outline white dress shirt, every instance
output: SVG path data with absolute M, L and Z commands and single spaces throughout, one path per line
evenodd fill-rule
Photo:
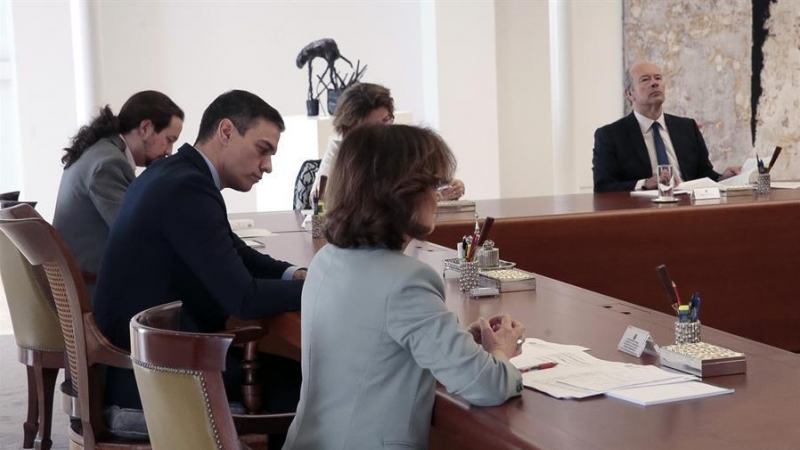
M 658 163 L 656 154 L 655 143 L 652 128 L 653 122 L 658 122 L 660 126 L 660 134 L 664 143 L 669 162 L 673 167 L 673 172 L 680 182 L 680 167 L 669 135 L 669 131 L 666 126 L 663 113 L 655 120 L 645 117 L 634 110 L 634 115 L 638 122 L 643 135 L 651 165 L 651 172 L 655 175 Z M 637 181 L 635 190 L 640 190 L 644 189 L 645 179 Z

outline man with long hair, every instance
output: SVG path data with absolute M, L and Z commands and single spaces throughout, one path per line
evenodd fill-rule
M 79 264 L 82 271 L 93 274 L 97 273 L 110 230 L 117 217 L 126 190 L 135 177 L 135 167 L 145 167 L 157 159 L 171 154 L 173 145 L 182 131 L 184 113 L 171 99 L 162 93 L 154 91 L 142 91 L 130 97 L 115 116 L 107 104 L 90 123 L 82 127 L 72 139 L 70 147 L 65 148 L 63 157 L 64 169 L 58 194 L 53 223 Z

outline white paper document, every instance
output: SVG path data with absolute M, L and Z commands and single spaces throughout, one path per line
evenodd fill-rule
M 519 368 L 534 366 L 546 362 L 556 362 L 557 366 L 546 369 L 523 372 L 523 385 L 558 398 L 564 399 L 589 397 L 634 386 L 639 387 L 679 383 L 698 379 L 693 376 L 665 370 L 655 366 L 646 366 L 601 360 L 588 354 L 589 349 L 582 346 L 557 344 L 530 338 L 523 343 L 521 355 L 512 359 L 512 363 Z
M 776 189 L 795 189 L 800 188 L 800 182 L 796 181 L 771 181 L 771 188 Z
M 657 189 L 654 190 L 635 190 L 630 192 L 631 197 L 657 198 L 660 195 Z M 676 188 L 673 192 L 673 195 L 685 195 L 690 193 L 690 191 L 687 191 Z
M 683 181 L 674 188 L 673 195 L 682 195 L 691 194 L 693 190 L 699 188 L 720 187 L 721 185 L 707 177 L 688 181 Z M 636 197 L 657 198 L 659 194 L 657 189 L 652 190 L 639 190 L 631 191 L 630 195 Z
M 725 394 L 733 393 L 734 389 L 721 388 L 697 381 L 684 382 L 651 386 L 637 387 L 630 388 L 612 391 L 607 393 L 608 396 L 645 406 L 684 400 L 694 399 Z
M 568 352 L 586 352 L 588 348 L 575 345 L 558 344 L 549 342 L 534 338 L 527 338 L 522 347 L 522 354 L 511 359 L 512 364 L 517 368 L 521 368 L 533 366 L 547 362 L 557 362 L 552 359 L 552 356 Z
M 245 238 L 266 237 L 271 236 L 275 234 L 266 229 L 252 228 L 243 228 L 245 229 L 234 230 L 234 233 L 241 238 Z
M 696 379 L 695 377 L 682 374 L 668 372 L 658 367 L 619 363 L 619 365 L 610 366 L 591 372 L 564 377 L 560 382 L 581 389 L 603 393 L 613 390 L 638 385 L 672 382 L 679 380 Z
M 697 179 L 688 181 L 683 181 L 677 186 L 675 190 L 690 194 L 693 189 L 701 188 L 720 187 L 720 183 L 714 181 L 707 177 Z
M 750 178 L 753 172 L 757 170 L 758 167 L 756 158 L 748 158 L 744 163 L 741 168 L 740 174 L 729 178 L 720 182 L 718 182 L 722 185 L 727 186 L 741 186 L 750 184 Z
M 253 228 L 255 224 L 253 219 L 230 219 L 229 222 L 232 230 L 235 231 L 248 228 Z

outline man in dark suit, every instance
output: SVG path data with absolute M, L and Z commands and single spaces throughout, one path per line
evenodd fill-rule
M 664 114 L 662 107 L 665 99 L 663 79 L 660 68 L 649 62 L 641 62 L 633 65 L 625 74 L 625 96 L 631 103 L 633 111 L 628 116 L 596 130 L 593 157 L 594 192 L 643 190 L 656 188 L 655 166 L 662 164 L 672 164 L 677 182 L 707 177 L 717 182 L 739 173 L 740 167 L 729 167 L 722 174 L 715 172 L 709 159 L 707 147 L 696 123 L 693 119 Z
M 299 309 L 301 292 L 306 271 L 259 253 L 246 245 L 231 231 L 221 189 L 229 188 L 245 192 L 272 170 L 271 158 L 276 152 L 284 123 L 279 113 L 256 95 L 243 91 L 230 91 L 216 98 L 203 114 L 195 146 L 184 144 L 175 155 L 152 164 L 129 188 L 109 237 L 99 274 L 94 309 L 98 326 L 106 337 L 121 348 L 130 349 L 129 320 L 143 309 L 181 299 L 188 328 L 203 332 L 216 332 L 223 329 L 228 316 L 254 319 Z M 299 395 L 300 372 L 298 363 L 271 356 L 269 362 L 270 384 L 264 387 L 264 408 L 272 412 L 294 411 Z M 132 371 L 110 368 L 107 377 L 106 402 L 124 408 L 142 408 Z M 224 374 L 230 400 L 240 395 L 239 374 L 233 360 Z

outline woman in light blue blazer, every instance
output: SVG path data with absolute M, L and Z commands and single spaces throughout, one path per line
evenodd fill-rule
M 453 154 L 434 131 L 403 125 L 373 125 L 356 128 L 345 137 L 330 177 L 326 197 L 326 234 L 329 244 L 320 250 L 310 265 L 302 296 L 302 387 L 297 413 L 289 431 L 284 450 L 421 449 L 427 448 L 436 379 L 449 391 L 477 405 L 497 405 L 522 391 L 521 373 L 507 360 L 519 353 L 518 340 L 523 337 L 524 327 L 506 315 L 477 321 L 466 330 L 459 327 L 456 315 L 445 308 L 443 280 L 430 266 L 402 253 L 411 239 L 423 239 L 433 230 L 437 187 L 449 182 L 456 166 Z

